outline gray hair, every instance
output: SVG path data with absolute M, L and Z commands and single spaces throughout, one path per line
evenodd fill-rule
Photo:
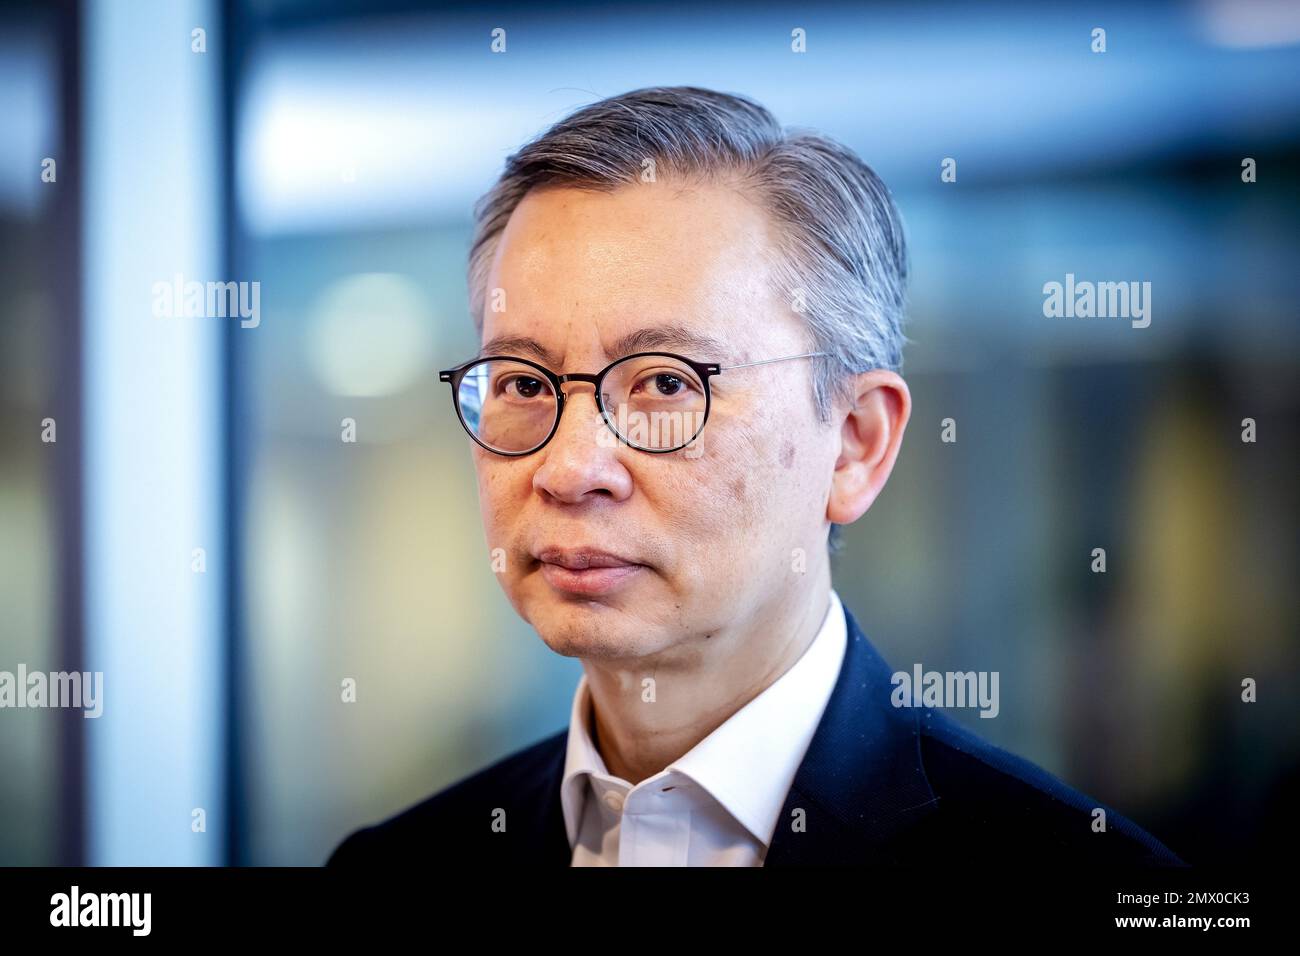
M 499 238 L 516 206 L 531 189 L 547 184 L 608 191 L 640 182 L 649 160 L 657 175 L 690 181 L 734 181 L 756 198 L 780 227 L 780 248 L 772 266 L 779 293 L 803 317 L 810 337 L 809 350 L 830 353 L 813 361 L 813 403 L 822 422 L 828 421 L 836 399 L 852 404 L 852 376 L 873 368 L 901 370 L 908 256 L 901 217 L 883 181 L 848 148 L 812 130 L 783 129 L 768 110 L 748 98 L 695 87 L 656 87 L 632 91 L 582 107 L 507 158 L 501 177 L 474 206 L 475 227 L 468 265 L 470 304 L 476 326 L 481 330 L 489 272 Z M 839 525 L 832 525 L 828 543 L 832 554 L 840 549 Z

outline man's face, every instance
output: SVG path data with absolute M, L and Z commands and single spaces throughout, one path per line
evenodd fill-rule
M 803 549 L 810 570 L 825 550 L 827 497 L 838 449 L 837 431 L 818 422 L 812 399 L 810 358 L 723 372 L 711 378 L 712 408 L 695 448 L 655 455 L 616 442 L 600 418 L 590 384 L 569 382 L 562 420 L 550 442 L 532 454 L 510 459 L 472 445 L 488 546 L 506 554 L 499 578 L 512 605 L 554 651 L 584 658 L 629 659 L 664 653 L 689 661 L 721 627 L 746 628 L 788 602 L 807 577 L 796 570 L 796 549 Z M 483 317 L 484 354 L 510 354 L 539 361 L 557 373 L 595 373 L 619 357 L 614 344 L 635 331 L 677 327 L 716 341 L 716 348 L 673 341 L 633 350 L 663 350 L 722 366 L 804 353 L 812 349 L 801 319 L 773 288 L 768 263 L 774 251 L 774 229 L 765 213 L 735 188 L 657 183 L 623 187 L 612 193 L 553 187 L 530 192 L 516 208 L 501 237 L 488 281 L 488 307 Z M 543 559 L 554 548 L 574 556 L 593 549 L 632 563 L 632 568 L 566 571 Z M 532 339 L 554 358 L 550 363 L 515 343 L 494 345 L 501 337 Z M 504 290 L 505 310 L 492 312 L 492 290 Z

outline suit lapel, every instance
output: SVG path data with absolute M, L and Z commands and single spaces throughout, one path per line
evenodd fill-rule
M 842 668 L 824 713 L 787 796 L 764 866 L 884 863 L 899 863 L 898 838 L 912 825 L 933 811 L 936 801 L 920 762 L 916 710 L 891 706 L 891 670 L 866 639 L 846 606 L 847 644 Z
M 525 859 L 547 866 L 570 866 L 572 852 L 568 842 L 562 807 L 561 788 L 567 743 L 567 733 L 559 733 L 550 749 L 542 772 L 533 780 L 537 790 L 520 804 L 535 813 L 526 830 L 530 838 L 524 853 Z

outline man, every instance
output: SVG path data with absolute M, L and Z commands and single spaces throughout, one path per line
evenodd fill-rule
M 1132 823 L 1025 762 L 974 737 L 936 710 L 899 704 L 891 674 L 831 587 L 830 560 L 839 526 L 861 518 L 885 486 L 899 450 L 912 403 L 900 369 L 907 253 L 899 215 L 882 181 L 849 150 L 817 134 L 786 134 L 767 111 L 749 100 L 693 87 L 639 90 L 585 107 L 509 158 L 498 184 L 479 202 L 469 272 L 473 313 L 483 345 L 476 359 L 442 373 L 471 444 L 488 542 L 505 595 L 553 651 L 583 661 L 569 727 L 384 822 L 353 833 L 331 855 L 330 865 L 376 866 L 438 857 L 473 862 L 573 865 L 787 865 L 1019 860 L 1180 863 L 1170 851 Z

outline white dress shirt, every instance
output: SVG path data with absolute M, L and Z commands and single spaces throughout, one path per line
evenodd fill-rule
M 572 707 L 561 796 L 573 866 L 762 866 L 787 795 L 839 675 L 848 637 L 842 603 L 832 588 L 829 609 L 813 642 L 785 673 L 678 760 L 635 786 L 609 772 L 590 734 L 591 697 L 585 672 L 579 681 Z

